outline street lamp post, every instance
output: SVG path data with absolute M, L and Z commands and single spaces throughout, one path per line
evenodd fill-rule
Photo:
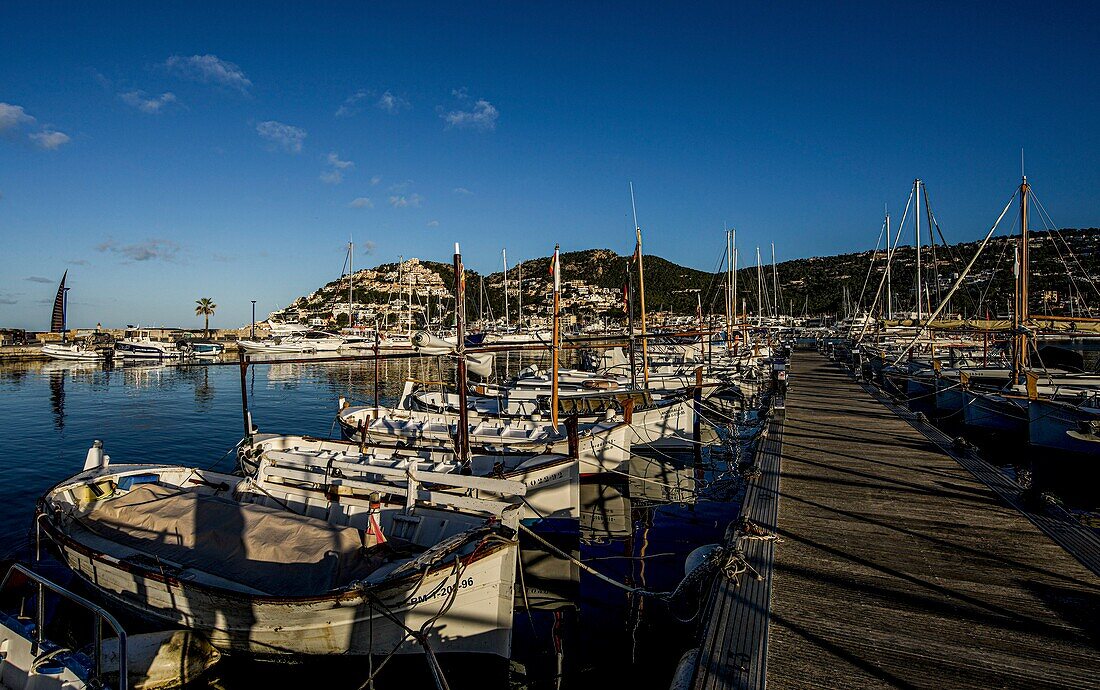
M 250 333 L 250 338 L 254 340 L 255 338 L 255 307 L 257 300 L 251 300 L 252 308 L 252 321 Z

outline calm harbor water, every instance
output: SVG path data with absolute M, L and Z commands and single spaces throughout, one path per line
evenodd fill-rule
M 53 484 L 79 471 L 92 440 L 101 439 L 114 462 L 163 462 L 231 470 L 235 462 L 230 451 L 242 435 L 240 372 L 237 366 L 102 365 L 55 362 L 0 365 L 0 416 L 3 420 L 0 495 L 0 556 L 26 560 L 32 556 L 32 519 L 35 500 Z M 630 594 L 581 571 L 576 565 L 531 542 L 522 548 L 523 586 L 518 587 L 512 662 L 493 664 L 481 660 L 447 659 L 443 665 L 452 688 L 585 688 L 632 681 L 642 687 L 667 687 L 680 654 L 692 644 L 698 602 L 690 597 L 674 604 Z M 685 556 L 699 545 L 718 542 L 736 512 L 739 487 L 726 470 L 749 450 L 741 446 L 736 454 L 708 453 L 705 469 L 693 466 L 692 459 L 655 454 L 634 459 L 630 477 L 607 476 L 582 484 L 582 518 L 577 530 L 551 535 L 552 542 L 618 582 L 655 591 L 672 590 L 684 575 Z M 374 400 L 374 363 L 268 364 L 250 367 L 245 380 L 255 423 L 261 430 L 324 436 L 338 433 L 333 421 L 340 395 L 356 401 Z M 293 664 L 224 659 L 198 686 L 223 688 L 284 687 L 324 679 L 327 688 L 361 688 L 371 672 L 366 659 L 317 659 Z M 395 400 L 404 379 L 439 380 L 439 364 L 435 359 L 391 361 L 380 364 L 383 403 Z M 419 657 L 395 658 L 376 679 L 376 688 L 431 687 L 430 677 Z M 517 359 L 497 362 L 503 374 L 530 362 Z M 66 576 L 64 568 L 53 567 L 51 575 Z

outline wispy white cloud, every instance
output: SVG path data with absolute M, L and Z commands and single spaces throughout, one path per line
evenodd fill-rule
M 48 150 L 55 150 L 70 142 L 71 138 L 67 134 L 57 131 L 49 129 L 44 129 L 43 131 L 30 134 L 29 137 L 37 145 L 41 148 Z
M 171 262 L 176 260 L 180 250 L 179 245 L 171 240 L 158 238 L 151 238 L 138 243 L 130 244 L 121 244 L 110 238 L 95 247 L 96 251 L 115 254 L 124 258 L 129 262 L 140 262 L 158 260 Z
M 257 133 L 275 146 L 281 147 L 286 151 L 294 153 L 301 153 L 303 142 L 307 135 L 304 129 L 275 121 L 265 121 L 258 124 L 256 128 Z
M 35 118 L 27 113 L 22 106 L 0 102 L 0 132 L 15 128 L 24 124 L 29 124 L 35 122 Z
M 347 98 L 341 106 L 335 112 L 335 117 L 350 117 L 360 111 L 359 102 L 370 96 L 370 92 L 363 90 L 359 90 Z
M 370 182 L 371 186 L 377 186 L 383 179 L 381 175 L 375 175 L 371 177 Z
M 120 98 L 127 104 L 147 114 L 156 114 L 160 112 L 168 105 L 177 101 L 176 96 L 171 92 L 165 92 L 158 96 L 148 97 L 146 93 L 139 90 L 119 93 Z
M 37 122 L 36 118 L 27 113 L 22 106 L 0 102 L 0 134 L 10 132 L 14 136 L 16 131 L 21 129 L 25 125 L 32 125 Z M 39 132 L 33 132 L 27 135 L 29 139 L 41 148 L 48 150 L 55 150 L 71 140 L 68 135 L 53 129 L 49 124 L 44 124 Z
M 376 103 L 376 107 L 390 114 L 396 114 L 404 110 L 411 108 L 411 103 L 406 99 L 400 96 L 394 94 L 387 90 L 381 96 Z
M 432 219 L 434 220 L 429 220 L 426 225 L 428 227 L 438 227 L 440 224 L 438 220 Z
M 397 193 L 406 191 L 410 188 L 413 183 L 413 180 L 405 180 L 405 181 L 397 183 L 390 185 L 387 191 L 393 192 L 397 192 Z
M 327 163 L 334 168 L 344 170 L 354 168 L 354 163 L 350 161 L 341 160 L 336 152 L 330 152 L 327 157 Z
M 327 156 L 326 161 L 329 168 L 321 173 L 320 179 L 327 184 L 338 184 L 343 181 L 344 171 L 354 168 L 354 163 L 350 161 L 341 160 L 336 152 L 330 152 Z
M 419 194 L 413 193 L 408 195 L 391 195 L 388 200 L 389 204 L 395 208 L 414 207 L 419 207 L 423 199 Z
M 452 89 L 451 93 L 453 97 L 461 101 L 469 100 L 468 88 L 464 86 L 457 89 Z
M 51 284 L 55 281 L 50 278 L 38 276 L 30 276 L 24 279 L 29 282 L 47 284 Z
M 190 80 L 222 86 L 247 94 L 252 83 L 236 64 L 223 60 L 212 54 L 185 57 L 176 55 L 168 58 L 165 65 L 169 72 Z
M 466 128 L 487 131 L 495 130 L 499 114 L 498 109 L 485 99 L 478 99 L 470 110 L 454 110 L 441 115 L 446 124 L 446 128 Z
M 14 305 L 18 303 L 18 300 L 13 297 L 10 293 L 0 293 L 0 305 Z
M 86 260 L 82 259 L 78 259 L 74 260 L 70 260 L 66 261 L 67 264 L 77 266 L 85 266 L 90 264 L 90 262 Z
M 352 208 L 373 208 L 374 205 L 371 199 L 366 197 L 357 197 L 350 202 L 348 206 Z
M 453 189 L 453 193 L 457 195 L 464 196 L 468 196 L 474 194 L 470 190 L 464 187 L 457 187 Z

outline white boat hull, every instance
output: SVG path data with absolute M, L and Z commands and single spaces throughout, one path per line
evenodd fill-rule
M 280 655 L 386 654 L 396 647 L 398 653 L 423 653 L 423 648 L 363 596 L 355 593 L 309 599 L 246 598 L 236 595 L 189 586 L 183 579 L 137 575 L 107 557 L 95 557 L 72 548 L 61 549 L 66 564 L 83 579 L 121 605 L 142 616 L 204 632 L 216 649 L 262 657 Z M 507 657 L 510 652 L 512 603 L 514 599 L 511 562 L 517 557 L 514 544 L 473 563 L 456 578 L 451 572 L 430 575 L 421 582 L 417 574 L 406 583 L 374 594 L 402 624 L 416 631 L 440 612 L 456 585 L 460 589 L 447 613 L 447 625 L 432 627 L 427 638 L 436 652 L 486 653 Z
M 75 346 L 48 344 L 42 347 L 42 353 L 53 359 L 67 361 L 99 361 L 105 358 L 102 352 L 80 348 Z

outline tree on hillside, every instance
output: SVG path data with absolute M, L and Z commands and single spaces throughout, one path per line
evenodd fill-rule
M 204 337 L 209 337 L 209 317 L 214 314 L 217 306 L 211 298 L 201 298 L 196 301 L 195 315 L 204 317 Z

